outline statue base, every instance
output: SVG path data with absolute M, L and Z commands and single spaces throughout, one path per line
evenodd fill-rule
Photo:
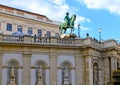
M 71 85 L 68 79 L 64 79 L 64 83 L 61 85 Z
M 76 38 L 77 36 L 77 35 L 72 33 L 70 34 L 63 34 L 59 37 L 63 39 L 65 38 L 66 39 L 72 38 Z
M 35 85 L 43 85 L 43 80 L 42 79 L 38 79 L 38 83 Z
M 16 85 L 15 80 L 16 79 L 10 79 L 10 83 L 6 85 Z

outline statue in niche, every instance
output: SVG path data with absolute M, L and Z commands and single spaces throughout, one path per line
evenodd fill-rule
M 9 74 L 10 78 L 11 79 L 15 79 L 15 67 L 13 66 L 11 66 L 10 71 L 10 76 Z
M 98 70 L 96 66 L 94 66 L 94 83 L 93 81 L 94 85 L 98 85 L 99 79 L 99 75 Z
M 42 79 L 42 73 L 43 75 L 42 66 L 39 66 L 38 69 L 38 79 Z
M 68 79 L 69 77 L 69 71 L 66 65 L 63 70 L 63 77 L 64 79 Z

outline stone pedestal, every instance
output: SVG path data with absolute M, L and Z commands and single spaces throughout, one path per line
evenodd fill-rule
M 38 79 L 38 84 L 36 85 L 43 85 L 43 80 L 42 79 Z
M 64 79 L 64 83 L 61 85 L 71 85 L 68 79 Z
M 68 79 L 64 79 L 64 85 L 69 85 L 69 80 Z
M 10 79 L 10 83 L 7 85 L 16 85 L 15 80 L 16 79 Z

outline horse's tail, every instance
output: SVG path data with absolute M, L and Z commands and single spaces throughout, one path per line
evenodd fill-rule
M 61 29 L 61 25 L 60 23 L 59 30 L 60 32 Z
M 62 23 L 60 23 L 59 30 L 61 36 L 62 33 Z

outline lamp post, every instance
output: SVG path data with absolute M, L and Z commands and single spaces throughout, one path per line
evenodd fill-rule
M 99 31 L 99 42 L 101 42 L 101 35 L 102 29 L 100 27 L 98 31 Z
M 80 24 L 78 24 L 78 36 L 80 39 Z

